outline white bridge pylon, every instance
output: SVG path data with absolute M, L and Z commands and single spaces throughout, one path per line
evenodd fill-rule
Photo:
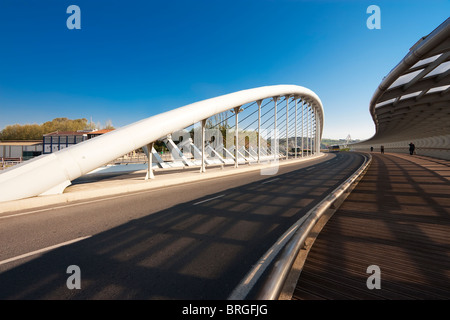
M 302 157 L 320 153 L 320 148 L 324 119 L 324 113 L 321 99 L 312 91 L 304 87 L 293 85 L 277 85 L 244 90 L 197 102 L 150 117 L 51 154 L 43 155 L 6 170 L 0 173 L 0 202 L 22 199 L 36 196 L 62 193 L 71 181 L 92 171 L 128 153 L 143 147 L 149 158 L 147 179 L 154 178 L 152 169 L 154 161 L 161 169 L 170 165 L 159 157 L 154 148 L 154 142 L 162 139 L 172 152 L 172 156 L 186 165 L 200 165 L 200 171 L 205 173 L 207 165 L 215 163 L 234 164 L 236 168 L 240 163 L 260 162 L 277 159 Z M 235 125 L 215 126 L 207 122 L 209 118 L 229 111 Z M 176 143 L 172 140 L 173 134 L 179 132 L 186 138 Z M 194 131 L 194 139 L 185 128 L 201 123 Z M 222 136 L 215 134 L 215 139 L 211 139 L 213 130 L 220 131 Z M 251 114 L 247 115 L 251 107 L 256 108 Z M 187 158 L 185 150 L 193 156 Z

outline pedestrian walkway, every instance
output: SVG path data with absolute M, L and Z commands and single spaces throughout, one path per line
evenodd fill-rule
M 441 160 L 420 156 L 385 154 L 374 153 L 372 163 L 364 177 L 324 227 L 311 248 L 291 299 L 450 299 L 450 161 Z M 379 268 L 379 281 L 380 289 L 370 287 L 377 283 L 377 273 L 367 267 L 374 266 Z

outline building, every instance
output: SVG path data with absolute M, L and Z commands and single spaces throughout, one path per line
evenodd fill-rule
M 83 131 L 85 130 L 75 131 L 57 131 L 43 135 L 43 153 L 47 154 L 55 152 L 84 141 L 114 130 L 115 129 L 105 129 L 103 130 L 97 130 L 89 131 L 91 130 Z
M 81 142 L 87 140 L 87 134 L 91 131 L 57 131 L 43 135 L 43 153 L 46 154 L 52 153 L 76 144 Z
M 17 141 L 11 140 L 13 141 L 4 141 L 0 142 L 0 159 L 5 160 L 16 160 L 18 161 L 27 160 L 31 158 L 42 154 L 43 150 L 43 146 L 42 141 L 38 140 L 24 141 Z
M 92 131 L 87 134 L 88 139 L 90 139 L 94 137 L 96 137 L 109 132 L 115 130 L 113 129 L 103 129 L 101 130 L 96 130 Z

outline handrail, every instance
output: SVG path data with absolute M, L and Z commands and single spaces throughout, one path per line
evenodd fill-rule
M 310 232 L 325 212 L 334 202 L 340 198 L 365 171 L 371 163 L 372 157 L 370 154 L 364 155 L 365 159 L 363 163 L 357 171 L 338 187 L 330 194 L 306 214 L 306 218 L 302 224 L 297 229 L 288 242 L 287 242 L 279 255 L 278 259 L 274 262 L 271 270 L 256 298 L 258 300 L 276 300 L 280 295 L 287 278 L 296 258 L 304 244 Z

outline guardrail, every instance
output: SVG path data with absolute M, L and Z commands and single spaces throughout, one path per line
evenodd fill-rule
M 371 154 L 364 154 L 365 159 L 363 163 L 357 171 L 329 195 L 306 214 L 306 219 L 300 224 L 295 232 L 280 252 L 277 258 L 273 264 L 265 281 L 256 298 L 258 300 L 274 300 L 278 299 L 295 261 L 306 240 L 314 227 L 327 210 L 333 207 L 339 200 L 343 200 L 344 196 L 357 184 L 368 168 L 372 160 Z
M 23 160 L 20 156 L 20 158 L 0 158 L 0 170 L 2 170 L 15 165 L 23 162 Z
M 413 154 L 415 155 L 432 157 L 440 159 L 450 160 L 450 148 L 440 147 L 435 147 L 417 146 L 417 144 Z M 384 153 L 390 153 L 409 154 L 410 152 L 409 147 L 403 147 L 384 145 Z M 350 148 L 355 151 L 366 152 L 370 151 L 370 146 L 361 147 L 360 146 Z M 373 145 L 374 149 L 372 152 L 376 153 L 380 153 L 380 147 L 377 145 Z

